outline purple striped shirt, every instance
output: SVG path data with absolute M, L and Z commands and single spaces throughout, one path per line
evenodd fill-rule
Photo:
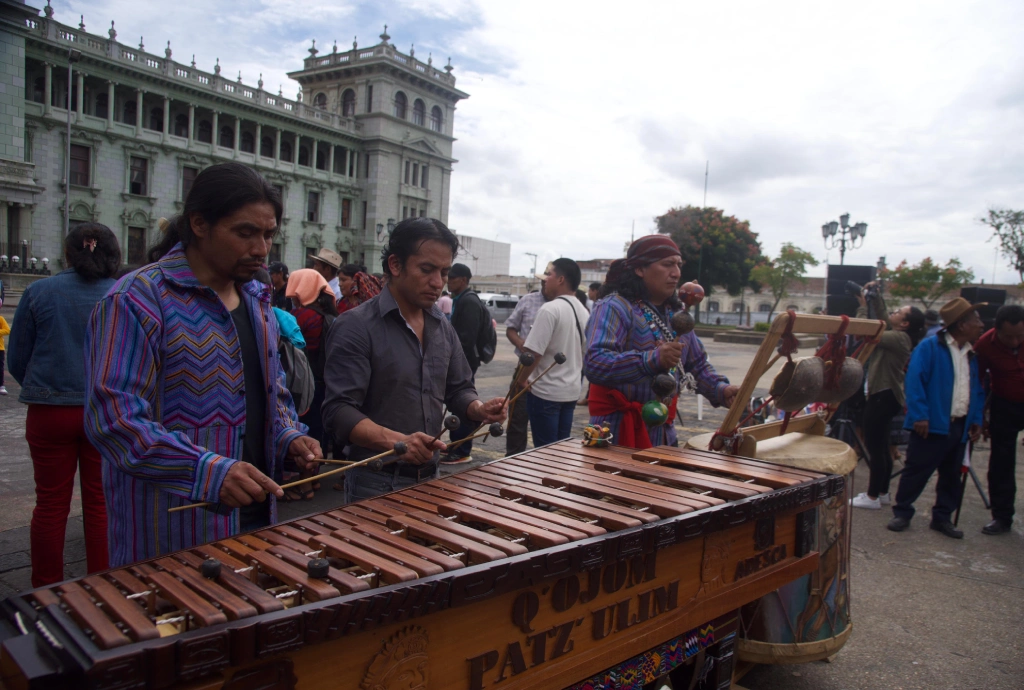
M 595 303 L 586 328 L 588 347 L 584 360 L 584 372 L 589 381 L 621 392 L 628 400 L 643 403 L 657 398 L 652 389 L 654 375 L 666 371 L 660 366 L 656 349 L 659 343 L 639 307 L 614 294 Z M 723 391 L 729 382 L 727 378 L 718 374 L 710 363 L 701 342 L 695 333 L 691 332 L 681 338 L 683 345 L 682 366 L 684 371 L 694 375 L 699 393 L 703 395 L 717 408 L 723 401 Z M 677 439 L 672 422 L 648 430 L 652 445 L 673 445 Z M 590 417 L 591 423 L 608 425 L 615 433 L 624 415 L 619 412 L 611 415 Z M 666 324 L 671 322 L 671 313 L 662 314 Z
M 215 292 L 197 282 L 179 243 L 165 258 L 124 276 L 96 306 L 87 333 L 85 429 L 88 436 L 103 458 L 103 478 L 108 514 L 109 564 L 115 567 L 228 536 L 238 531 L 238 511 L 220 505 L 168 514 L 168 508 L 200 501 L 218 501 L 222 483 L 230 467 L 241 457 L 246 420 L 244 378 L 240 345 L 231 316 Z M 298 421 L 277 355 L 279 331 L 271 312 L 269 288 L 252 281 L 240 289 L 253 325 L 268 394 L 265 441 L 269 476 L 278 478 L 290 443 L 307 431 Z M 276 503 L 271 496 L 271 521 L 276 521 Z

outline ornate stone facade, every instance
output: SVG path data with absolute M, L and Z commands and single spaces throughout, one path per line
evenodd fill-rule
M 450 65 L 441 70 L 394 49 L 385 30 L 378 45 L 321 55 L 314 46 L 300 69 L 290 74 L 302 86 L 296 101 L 265 90 L 262 75 L 254 87 L 223 74 L 219 62 L 210 73 L 173 59 L 169 43 L 159 56 L 118 42 L 114 22 L 104 36 L 57 22 L 49 5 L 40 13 L 16 0 L 1 0 L 0 47 L 20 58 L 20 93 L 8 74 L 21 114 L 20 124 L 0 122 L 0 253 L 13 253 L 5 247 L 28 244 L 31 256 L 48 257 L 58 269 L 66 193 L 71 222 L 99 221 L 118 233 L 128 266 L 143 262 L 145 248 L 155 243 L 159 219 L 179 212 L 189 185 L 203 166 L 234 159 L 255 167 L 283 192 L 285 213 L 274 255 L 295 268 L 306 264 L 306 255 L 326 245 L 347 259 L 374 265 L 390 224 L 410 215 L 427 215 L 447 222 L 455 104 L 468 95 L 456 89 Z M 70 175 L 66 169 L 68 118 L 71 122 Z M 79 51 L 71 71 L 69 99 L 69 52 Z

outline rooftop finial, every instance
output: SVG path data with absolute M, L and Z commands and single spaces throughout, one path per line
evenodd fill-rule
M 312 46 L 309 50 L 308 52 L 310 53 L 311 58 L 316 56 L 319 51 L 317 49 L 315 43 L 315 39 L 313 39 L 312 42 Z
M 332 53 L 336 53 L 338 52 L 338 48 L 337 41 L 335 38 L 333 45 Z
M 168 40 L 166 49 L 165 50 L 165 56 L 167 59 L 171 59 L 172 53 L 171 47 L 170 45 L 170 41 Z
M 415 55 L 415 49 L 414 44 L 411 44 L 410 53 L 410 57 L 414 57 Z
M 44 10 L 45 15 L 48 19 L 52 18 L 54 11 L 50 3 L 50 0 L 47 0 L 47 4 Z
M 84 22 L 84 14 L 80 16 L 80 20 L 79 29 L 84 32 L 86 28 Z
M 145 48 L 142 35 L 140 38 L 139 50 L 144 52 Z
M 193 54 L 191 63 L 191 67 L 194 69 L 196 66 L 195 55 Z
M 117 33 L 114 27 L 114 22 L 112 19 L 111 23 L 111 27 L 108 32 L 111 41 L 115 40 L 117 35 Z
M 214 70 L 215 75 L 220 75 L 221 71 L 221 67 L 219 64 L 219 58 L 220 57 L 216 58 L 216 62 Z
M 454 69 L 451 63 L 451 59 L 449 56 L 447 64 L 444 68 L 446 72 L 450 74 L 453 69 Z
M 262 90 L 263 86 L 264 86 L 264 82 L 262 78 L 262 73 L 260 73 L 258 83 L 258 88 Z
M 279 89 L 278 96 L 281 97 L 283 96 L 283 89 L 281 85 L 279 83 Z
M 237 81 L 240 85 L 242 82 L 242 76 L 240 71 L 239 69 L 237 80 Z
M 353 50 L 356 50 L 358 48 L 357 37 L 358 36 L 354 36 L 352 46 L 353 46 Z
M 428 65 L 432 65 L 432 53 L 428 53 Z
M 387 30 L 387 25 L 385 23 L 384 27 L 384 30 L 382 34 L 380 34 L 380 38 L 382 39 L 382 43 L 386 45 L 391 37 L 388 35 Z

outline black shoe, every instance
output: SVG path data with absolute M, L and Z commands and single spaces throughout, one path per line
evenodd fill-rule
M 981 531 L 987 535 L 994 535 L 1006 533 L 1011 531 L 1011 522 L 1006 521 L 999 519 L 994 519 L 983 527 Z
M 937 531 L 948 537 L 956 539 L 962 539 L 964 535 L 963 531 L 958 529 L 949 521 L 938 522 L 934 520 L 929 525 L 930 529 Z
M 902 517 L 893 517 L 886 526 L 890 531 L 901 532 L 907 529 L 910 524 L 910 520 Z

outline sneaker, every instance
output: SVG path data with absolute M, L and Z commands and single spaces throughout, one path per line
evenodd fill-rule
M 886 506 L 890 506 L 891 504 L 890 493 L 880 494 L 878 498 L 881 505 Z
M 880 498 L 871 498 L 865 493 L 860 493 L 853 499 L 852 504 L 854 508 L 862 508 L 874 510 L 880 510 L 881 506 Z
M 8 395 L 8 392 L 5 386 L 1 385 L 0 386 L 0 395 Z
M 453 455 L 449 454 L 445 454 L 440 457 L 439 462 L 446 465 L 456 465 L 468 463 L 472 461 L 472 456 L 468 455 L 462 456 L 457 454 Z

